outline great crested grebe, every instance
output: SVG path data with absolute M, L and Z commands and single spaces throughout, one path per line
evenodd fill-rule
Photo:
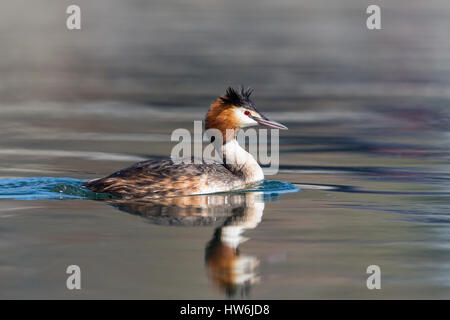
M 239 145 L 236 139 L 236 134 L 239 129 L 260 124 L 271 128 L 287 130 L 284 125 L 268 119 L 259 112 L 250 98 L 252 90 L 246 90 L 242 88 L 239 92 L 230 87 L 225 94 L 212 103 L 206 115 L 205 124 L 205 129 L 218 129 L 222 135 L 223 142 L 218 151 L 223 157 L 223 163 L 214 163 L 210 161 L 199 163 L 176 163 L 171 159 L 159 161 L 151 160 L 140 162 L 105 177 L 88 181 L 82 185 L 93 191 L 101 193 L 108 193 L 124 199 L 146 199 L 223 192 L 241 188 L 248 184 L 260 181 L 264 179 L 263 171 L 252 155 Z

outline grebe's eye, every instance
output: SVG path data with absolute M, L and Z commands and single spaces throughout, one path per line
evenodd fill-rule
M 250 111 L 247 110 L 243 113 L 247 116 L 251 115 L 250 114 Z

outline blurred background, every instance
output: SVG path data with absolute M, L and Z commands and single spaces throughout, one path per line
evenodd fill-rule
M 266 116 L 287 125 L 291 130 L 280 133 L 280 174 L 266 178 L 296 183 L 303 190 L 266 204 L 262 223 L 247 235 L 252 239 L 243 244 L 243 250 L 259 259 L 259 283 L 252 286 L 250 298 L 449 298 L 450 286 L 449 250 L 450 194 L 449 154 L 450 46 L 450 4 L 447 0 L 411 1 L 312 0 L 188 1 L 158 0 L 34 1 L 14 0 L 0 3 L 0 177 L 66 177 L 85 179 L 103 176 L 139 160 L 171 154 L 170 132 L 178 127 L 193 129 L 192 120 L 202 120 L 209 104 L 230 85 L 253 86 L 256 105 Z M 227 295 L 212 286 L 205 272 L 204 250 L 215 228 L 178 228 L 149 224 L 103 203 L 83 200 L 58 202 L 41 200 L 32 202 L 1 199 L 0 256 L 1 297 L 128 298 L 222 298 Z M 64 288 L 65 265 L 78 262 L 91 281 L 80 293 L 69 292 Z M 381 292 L 365 288 L 366 266 L 380 264 L 384 278 Z M 371 3 L 381 6 L 381 30 L 366 29 L 366 9 Z M 73 3 L 81 7 L 81 30 L 66 29 L 66 8 Z
M 162 106 L 205 106 L 229 84 L 253 85 L 260 100 L 274 108 L 287 108 L 286 103 L 281 104 L 279 98 L 291 101 L 290 107 L 310 107 L 307 99 L 316 98 L 429 98 L 448 98 L 449 43 L 448 12 L 449 6 L 446 1 L 432 1 L 425 3 L 417 0 L 381 2 L 345 0 L 335 1 L 215 1 L 193 0 L 182 3 L 178 1 L 75 1 L 55 2 L 38 0 L 32 6 L 25 1 L 6 2 L 2 4 L 1 34 L 2 48 L 1 71 L 1 98 L 3 102 L 46 101 L 125 101 L 129 103 Z M 383 30 L 371 31 L 366 28 L 366 9 L 370 3 L 381 5 Z M 82 12 L 82 30 L 72 32 L 66 28 L 66 7 L 71 4 L 79 5 Z

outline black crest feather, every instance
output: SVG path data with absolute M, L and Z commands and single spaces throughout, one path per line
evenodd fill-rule
M 240 92 L 232 87 L 228 87 L 226 91 L 226 94 L 220 98 L 224 103 L 232 105 L 239 106 L 247 108 L 254 108 L 254 105 L 250 98 L 251 94 L 252 94 L 253 90 L 252 88 L 244 89 L 244 87 L 240 87 Z

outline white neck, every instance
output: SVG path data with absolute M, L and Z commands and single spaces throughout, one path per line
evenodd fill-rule
M 222 146 L 223 161 L 227 167 L 231 171 L 237 175 L 241 175 L 245 182 L 246 183 L 250 183 L 262 180 L 264 179 L 264 175 L 261 168 L 257 162 L 250 153 L 240 146 L 236 139 L 233 139 Z

